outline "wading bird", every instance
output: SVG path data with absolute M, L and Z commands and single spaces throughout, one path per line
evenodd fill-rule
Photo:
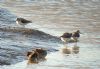
M 69 42 L 71 38 L 72 34 L 73 33 L 66 33 L 68 32 L 64 33 L 61 37 L 60 35 L 61 40 L 65 43 L 64 44 Z
M 78 29 L 76 32 L 72 33 L 72 38 L 73 38 L 75 42 L 77 42 L 80 36 L 80 31 Z
M 23 26 L 24 28 L 26 24 L 31 23 L 32 23 L 32 21 L 27 20 L 23 18 L 17 18 L 16 21 L 17 24 Z

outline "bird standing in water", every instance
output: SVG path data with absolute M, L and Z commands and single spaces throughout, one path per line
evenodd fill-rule
M 80 36 L 80 31 L 78 29 L 76 32 L 72 33 L 72 38 L 73 38 L 75 42 L 77 42 Z
M 70 41 L 72 34 L 73 33 L 66 33 L 68 32 L 65 33 L 60 37 L 61 39 L 64 43 L 64 44 Z
M 31 23 L 33 22 L 28 20 L 27 20 L 23 18 L 18 18 L 17 17 L 16 22 L 18 25 L 22 25 L 24 28 L 26 24 Z

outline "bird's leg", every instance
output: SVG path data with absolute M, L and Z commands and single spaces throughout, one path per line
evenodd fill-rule
M 64 45 L 67 49 L 68 43 L 68 41 L 66 41 Z
M 63 42 L 63 45 L 66 45 L 66 42 Z
M 74 46 L 77 46 L 77 42 L 76 41 Z
M 64 42 L 64 47 L 67 48 L 67 44 L 65 43 Z

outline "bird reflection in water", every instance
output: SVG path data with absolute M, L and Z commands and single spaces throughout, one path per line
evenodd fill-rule
M 79 46 L 76 45 L 78 44 L 74 44 L 74 46 L 70 47 L 69 47 L 65 45 L 64 45 L 62 49 L 61 47 L 61 50 L 60 51 L 64 54 L 68 54 L 66 55 L 73 54 L 78 54 L 79 52 Z

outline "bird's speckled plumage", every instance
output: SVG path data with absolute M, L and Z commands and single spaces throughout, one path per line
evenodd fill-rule
M 17 17 L 16 22 L 18 25 L 23 25 L 23 26 L 29 23 L 32 23 L 32 21 L 27 20 L 23 18 L 18 18 Z

